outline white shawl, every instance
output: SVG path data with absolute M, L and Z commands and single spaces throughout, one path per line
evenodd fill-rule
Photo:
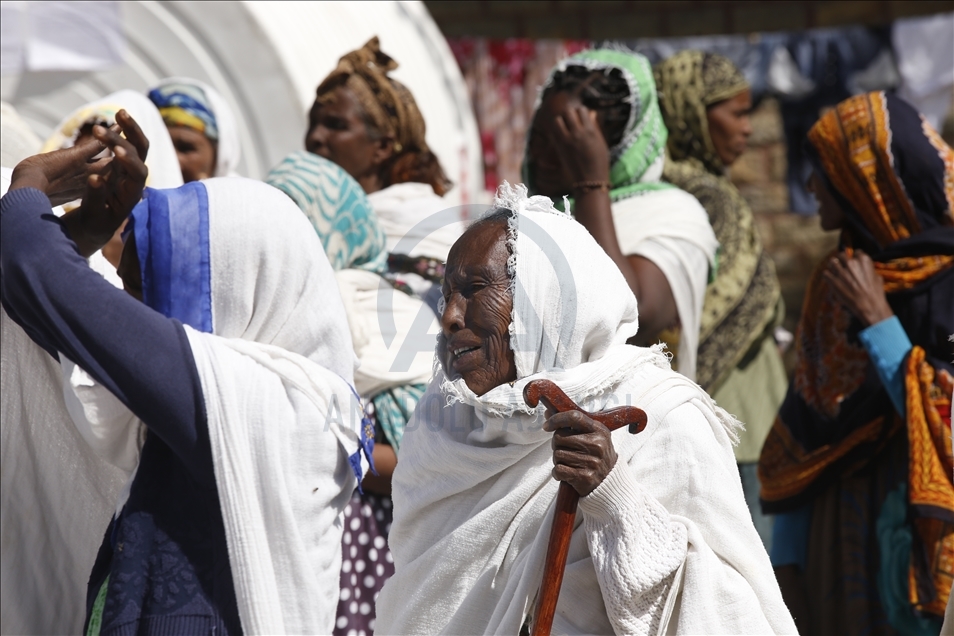
M 680 189 L 650 191 L 613 203 L 612 212 L 618 240 L 623 254 L 643 256 L 654 263 L 665 275 L 675 300 L 681 327 L 677 361 L 678 371 L 690 379 L 695 379 L 696 362 L 703 303 L 710 270 L 715 264 L 715 256 L 718 244 L 704 208 L 692 195 Z
M 216 477 L 240 617 L 245 633 L 331 633 L 337 604 L 343 510 L 356 483 L 348 458 L 356 450 L 360 413 L 349 384 L 354 363 L 346 321 L 332 271 L 314 232 L 291 201 L 272 187 L 245 179 L 212 179 L 203 183 L 208 195 L 211 306 L 214 335 L 186 328 L 203 389 Z M 136 472 L 141 422 L 65 357 L 63 371 L 3 313 L 3 589 L 3 632 L 64 633 L 79 631 L 85 615 L 85 583 L 108 519 L 120 495 L 123 480 Z
M 393 483 L 395 517 L 389 539 L 397 570 L 378 597 L 377 629 L 384 633 L 516 634 L 533 610 L 542 572 L 557 483 L 553 480 L 550 435 L 541 430 L 542 412 L 529 412 L 520 395 L 531 379 L 550 378 L 586 409 L 602 409 L 629 403 L 648 411 L 649 428 L 636 437 L 621 429 L 612 436 L 620 460 L 605 481 L 582 501 L 552 633 L 741 633 L 796 632 L 746 507 L 731 448 L 737 424 L 699 388 L 671 370 L 661 351 L 624 345 L 637 329 L 636 301 L 617 268 L 580 224 L 552 211 L 549 200 L 504 188 L 497 204 L 518 211 L 510 239 L 515 292 L 511 340 L 519 379 L 477 398 L 462 380 L 451 381 L 439 370 L 407 428 Z
M 202 385 L 216 477 L 242 628 L 248 634 L 331 633 L 337 604 L 343 511 L 356 484 L 348 457 L 357 450 L 361 411 L 350 385 L 354 362 L 346 318 L 330 264 L 315 233 L 290 198 L 265 183 L 239 178 L 215 178 L 202 182 L 208 193 L 209 242 L 213 335 L 186 328 Z
M 21 327 L 0 308 L 0 464 L 0 634 L 51 634 L 80 632 L 85 618 L 86 584 L 103 534 L 127 474 L 102 460 L 73 425 L 64 402 L 60 365 L 28 337 Z M 10 184 L 11 170 L 2 168 L 2 195 Z
M 422 183 L 407 182 L 393 185 L 368 195 L 368 199 L 386 235 L 388 252 L 396 252 L 413 256 L 425 256 L 445 261 L 450 248 L 462 234 L 464 227 L 458 214 L 455 219 L 439 213 L 459 205 L 452 193 L 444 197 L 437 196 L 430 185 Z

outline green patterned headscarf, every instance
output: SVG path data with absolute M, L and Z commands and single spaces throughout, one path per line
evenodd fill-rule
M 647 57 L 637 53 L 614 49 L 593 49 L 578 53 L 560 62 L 550 73 L 541 91 L 541 98 L 553 84 L 555 76 L 574 66 L 606 72 L 618 70 L 629 86 L 629 117 L 621 140 L 610 148 L 611 163 L 610 176 L 612 201 L 618 201 L 647 191 L 671 188 L 669 184 L 660 181 L 661 171 L 667 139 L 667 131 L 660 112 L 652 69 Z M 523 168 L 523 179 L 533 193 L 533 186 L 529 168 L 529 157 L 526 153 Z M 534 115 L 539 111 L 540 104 L 538 100 Z
M 684 50 L 660 63 L 655 70 L 655 79 L 659 94 L 662 116 L 669 131 L 668 148 L 670 156 L 675 162 L 692 158 L 698 160 L 712 173 L 721 175 L 726 168 L 714 149 L 708 129 L 707 107 L 735 96 L 749 88 L 749 84 L 739 69 L 729 60 L 721 55 L 692 50 Z
M 715 394 L 748 353 L 769 337 L 783 314 L 780 302 L 780 289 L 773 263 L 763 249 L 749 205 L 725 174 L 725 167 L 716 153 L 709 134 L 706 107 L 737 95 L 749 87 L 741 72 L 728 59 L 716 54 L 685 50 L 660 63 L 655 72 L 662 114 L 669 132 L 668 155 L 662 178 L 696 197 L 706 210 L 720 246 L 718 273 L 707 288 L 700 327 L 696 375 L 696 381 L 709 392 Z M 760 430 L 761 422 L 747 421 L 753 431 Z

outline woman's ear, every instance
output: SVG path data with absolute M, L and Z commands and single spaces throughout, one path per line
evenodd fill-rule
M 372 163 L 377 167 L 381 166 L 387 162 L 397 151 L 396 146 L 396 141 L 392 135 L 384 135 L 375 141 L 374 148 L 372 154 Z

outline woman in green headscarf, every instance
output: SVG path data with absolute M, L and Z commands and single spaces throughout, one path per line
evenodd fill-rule
M 566 195 L 572 198 L 572 213 L 589 231 L 618 266 L 639 301 L 640 329 L 633 343 L 647 346 L 663 339 L 676 354 L 674 364 L 680 373 L 695 379 L 696 355 L 702 303 L 717 244 L 704 209 L 691 195 L 661 180 L 667 134 L 659 109 L 651 67 L 645 57 L 632 52 L 605 49 L 584 51 L 563 61 L 551 71 L 534 114 L 527 145 L 523 176 L 531 192 L 560 200 Z
M 725 408 L 747 425 L 736 451 L 747 499 L 763 541 L 770 543 L 771 521 L 759 512 L 756 470 L 759 453 L 788 387 L 782 360 L 772 334 L 784 313 L 773 263 L 762 247 L 750 208 L 726 174 L 726 169 L 744 152 L 750 128 L 751 92 L 743 75 L 728 59 L 716 54 L 687 50 L 674 55 L 657 66 L 655 75 L 661 109 L 669 134 L 663 179 L 694 195 L 706 210 L 720 245 L 718 273 L 706 289 L 700 331 L 696 380 Z

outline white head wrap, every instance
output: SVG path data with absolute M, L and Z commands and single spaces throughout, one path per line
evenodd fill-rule
M 571 398 L 580 402 L 618 384 L 633 364 L 642 364 L 650 359 L 660 366 L 669 366 L 660 349 L 641 349 L 624 345 L 638 330 L 637 301 L 618 268 L 581 224 L 555 208 L 549 198 L 540 196 L 527 197 L 526 186 L 504 183 L 498 190 L 494 206 L 514 212 L 508 223 L 508 245 L 511 254 L 508 264 L 514 298 L 510 335 L 518 379 L 514 386 L 502 385 L 477 398 L 462 379 L 448 380 L 440 368 L 435 373 L 449 401 L 460 401 L 499 415 L 534 412 L 522 400 L 522 389 L 531 379 L 559 376 L 561 386 Z

